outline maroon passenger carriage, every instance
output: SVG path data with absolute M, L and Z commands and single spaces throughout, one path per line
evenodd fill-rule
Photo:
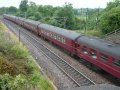
M 38 24 L 39 26 L 40 22 L 35 21 L 27 19 L 28 20 L 24 20 L 23 27 L 24 27 L 37 34 L 38 34 Z
M 64 29 L 54 26 L 53 26 L 46 24 L 41 24 L 38 26 L 41 31 L 40 31 L 39 35 L 40 35 L 45 38 L 51 41 L 59 46 L 64 48 L 70 52 L 73 53 L 75 53 L 75 46 L 74 48 L 75 40 L 78 36 L 79 38 L 79 34 L 72 31 L 67 31 L 69 30 Z
M 90 62 L 94 65 L 102 69 L 102 70 L 106 71 L 111 74 L 119 78 L 120 78 L 120 45 L 110 42 L 104 40 L 99 38 L 94 37 L 90 37 L 82 36 L 82 37 L 77 39 L 77 41 L 79 45 L 79 46 L 77 50 L 77 55 L 78 55 L 83 58 Z
M 120 45 L 106 41 L 103 40 L 98 38 L 81 35 L 72 31 L 64 29 L 50 25 L 41 23 L 35 21 L 22 18 L 20 18 L 13 16 L 8 15 L 4 15 L 4 18 L 9 20 L 15 23 L 22 25 L 23 27 L 28 29 L 32 31 L 37 34 L 38 34 L 42 37 L 47 39 L 61 47 L 62 47 L 73 54 L 75 54 L 80 57 L 85 59 L 87 61 L 91 63 L 91 65 L 96 66 L 105 71 L 120 79 Z

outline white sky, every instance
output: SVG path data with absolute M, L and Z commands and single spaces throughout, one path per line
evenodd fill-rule
M 107 2 L 114 1 L 112 0 L 58 0 L 60 1 L 56 0 L 29 0 L 27 1 L 32 1 L 36 3 L 38 5 L 42 4 L 40 5 L 47 5 L 58 6 L 62 6 L 66 3 L 64 2 L 69 2 L 74 5 L 72 6 L 75 8 L 96 8 L 100 7 L 101 8 L 105 8 L 107 4 Z M 2 6 L 7 7 L 12 6 L 19 7 L 19 5 L 21 1 L 22 0 L 0 0 L 0 7 L 4 7 Z

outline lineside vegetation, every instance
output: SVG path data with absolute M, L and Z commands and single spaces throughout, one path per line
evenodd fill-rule
M 45 23 L 56 26 L 70 30 L 85 30 L 89 32 L 90 30 L 94 30 L 95 32 L 93 33 L 98 34 L 99 31 L 100 33 L 100 34 L 104 35 L 113 31 L 120 28 L 120 0 L 115 0 L 108 2 L 106 8 L 74 8 L 71 3 L 66 3 L 62 6 L 54 7 L 50 5 L 38 5 L 35 3 L 31 1 L 25 0 L 21 0 L 20 5 L 19 3 L 19 8 L 13 7 L 15 6 L 5 7 L 1 7 L 0 10 L 0 15 L 7 14 L 9 14 L 34 20 L 39 21 L 43 23 Z M 92 34 L 90 33 L 89 33 L 90 35 Z
M 0 90 L 8 90 L 6 89 L 15 90 L 53 90 L 53 88 L 49 81 L 43 76 L 41 74 L 32 57 L 26 48 L 23 44 L 18 42 L 18 38 L 14 37 L 16 36 L 12 34 L 12 33 L 8 31 L 6 27 L 0 22 Z

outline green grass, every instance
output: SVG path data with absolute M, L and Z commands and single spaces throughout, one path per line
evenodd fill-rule
M 12 90 L 53 90 L 53 88 L 52 86 L 47 79 L 43 76 L 41 74 L 39 70 L 34 61 L 34 60 L 26 48 L 21 42 L 20 44 L 18 38 L 17 38 L 10 32 L 7 29 L 1 22 L 0 24 L 0 90 L 5 90 L 6 87 L 11 89 Z

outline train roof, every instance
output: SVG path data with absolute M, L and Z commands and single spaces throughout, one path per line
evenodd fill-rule
M 88 36 L 83 36 L 77 39 L 78 43 L 82 44 L 80 43 L 82 43 L 86 45 L 87 46 L 89 46 L 94 49 L 94 48 L 97 49 L 98 49 L 102 52 L 108 53 L 113 55 L 119 58 L 120 58 L 120 45 L 118 44 L 117 44 L 110 42 L 104 40 L 96 37 Z
M 37 21 L 32 20 L 28 19 L 24 19 L 24 18 L 19 17 L 16 19 L 24 20 L 22 21 L 27 22 L 31 24 L 38 25 L 40 25 L 37 27 L 44 28 L 44 29 L 52 32 L 56 32 L 55 33 L 63 36 L 64 37 L 74 40 L 79 36 L 81 35 L 73 31 L 68 30 L 54 26 L 46 24 L 43 24 Z M 12 17 L 11 15 L 5 15 L 8 16 Z M 14 17 L 12 18 L 16 18 L 16 16 L 13 16 Z
M 4 14 L 4 16 L 10 17 L 14 19 L 16 19 L 16 16 L 15 16 Z
M 73 31 L 68 30 L 54 26 L 46 24 L 41 24 L 40 22 L 28 19 L 26 19 L 19 17 L 17 18 L 16 16 L 6 15 L 7 16 L 13 17 L 15 20 L 15 18 L 21 20 L 23 20 L 25 22 L 36 25 L 37 26 L 38 24 L 40 28 L 44 28 L 46 30 L 57 33 L 58 34 L 63 36 L 64 37 L 69 38 L 73 40 L 74 40 L 79 36 L 81 35 Z
M 54 26 L 46 24 L 40 24 L 39 26 L 40 28 L 44 28 L 44 29 L 49 31 L 54 32 L 57 34 L 62 35 L 64 37 L 74 40 L 79 36 L 81 35 L 73 31 L 68 30 Z
M 25 20 L 25 18 L 20 17 L 16 17 L 16 19 L 23 20 Z
M 24 23 L 25 22 L 36 25 L 36 27 L 39 23 L 40 25 L 40 22 L 28 19 L 24 19 Z

